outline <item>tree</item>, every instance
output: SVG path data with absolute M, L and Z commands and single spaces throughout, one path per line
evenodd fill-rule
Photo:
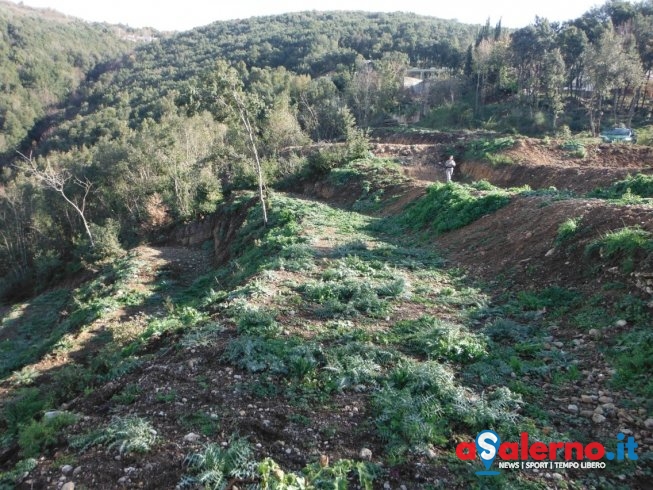
M 255 95 L 246 93 L 244 89 L 243 77 L 235 68 L 224 61 L 219 61 L 214 70 L 205 77 L 200 89 L 192 86 L 184 102 L 192 113 L 204 108 L 209 111 L 220 121 L 237 120 L 244 131 L 248 147 L 254 159 L 255 172 L 257 176 L 259 197 L 262 209 L 264 226 L 268 223 L 265 195 L 265 183 L 257 145 L 258 132 L 255 124 L 257 119 L 253 116 L 258 115 L 262 109 L 262 103 Z
M 84 228 L 89 240 L 91 247 L 95 246 L 94 240 L 85 215 L 86 201 L 93 184 L 86 178 L 82 179 L 75 176 L 66 169 L 57 170 L 53 168 L 49 161 L 45 159 L 44 165 L 40 165 L 37 161 L 33 159 L 31 154 L 28 156 L 18 152 L 25 165 L 17 165 L 17 167 L 33 175 L 42 186 L 52 190 L 59 194 L 69 206 L 73 208 L 82 221 Z M 71 181 L 82 190 L 82 197 L 78 200 L 73 200 L 69 195 L 66 189 L 66 185 Z

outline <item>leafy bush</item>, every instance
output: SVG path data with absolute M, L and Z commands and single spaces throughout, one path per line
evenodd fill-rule
M 505 191 L 495 188 L 489 191 L 479 191 L 471 186 L 454 183 L 444 184 L 440 183 L 429 187 L 427 195 L 423 197 L 408 207 L 400 219 L 406 226 L 416 229 L 428 228 L 439 234 L 462 227 L 476 220 L 482 216 L 493 212 L 510 203 L 510 195 Z

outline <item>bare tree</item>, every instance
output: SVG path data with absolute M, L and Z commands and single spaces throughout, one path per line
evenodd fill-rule
M 33 175 L 43 187 L 50 189 L 61 195 L 64 200 L 72 207 L 79 216 L 82 222 L 92 248 L 95 246 L 93 237 L 87 220 L 85 214 L 86 201 L 91 189 L 93 185 L 87 178 L 81 179 L 75 176 L 65 169 L 57 170 L 53 168 L 47 159 L 45 161 L 45 167 L 41 169 L 31 154 L 27 156 L 17 150 L 25 165 L 17 165 L 17 167 Z M 80 201 L 74 200 L 66 193 L 66 184 L 71 181 L 81 188 L 83 194 Z

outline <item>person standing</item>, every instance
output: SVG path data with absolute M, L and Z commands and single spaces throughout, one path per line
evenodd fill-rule
M 445 161 L 444 165 L 446 174 L 446 181 L 447 183 L 451 182 L 454 169 L 456 165 L 456 164 L 452 155 Z

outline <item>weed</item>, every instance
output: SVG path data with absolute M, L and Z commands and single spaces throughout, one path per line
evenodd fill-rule
M 476 220 L 482 216 L 496 211 L 510 202 L 510 196 L 508 192 L 496 188 L 490 191 L 479 191 L 468 185 L 438 183 L 428 188 L 427 195 L 407 207 L 406 211 L 399 217 L 400 222 L 411 229 L 421 229 L 428 228 L 439 234 L 462 227 Z
M 424 316 L 416 320 L 406 320 L 398 322 L 391 331 L 390 338 L 405 348 L 411 353 L 425 356 L 431 359 L 447 360 L 464 362 L 468 362 L 485 354 L 485 343 L 483 339 L 465 330 L 463 326 L 441 321 L 433 316 Z
M 20 427 L 18 437 L 18 442 L 21 449 L 21 454 L 25 457 L 36 457 L 44 450 L 56 444 L 59 440 L 62 429 L 77 422 L 77 416 L 67 412 L 60 412 L 51 417 L 45 418 L 41 421 L 32 420 L 29 424 Z
M 577 140 L 567 140 L 561 145 L 561 149 L 565 150 L 570 158 L 577 158 L 584 159 L 587 155 L 587 151 L 583 143 Z
M 233 479 L 242 480 L 253 480 L 257 475 L 257 465 L 252 459 L 252 451 L 246 439 L 234 439 L 229 442 L 228 446 L 224 448 L 217 444 L 207 445 L 202 452 L 190 454 L 185 458 L 184 465 L 190 473 L 182 478 L 182 487 L 200 484 L 203 488 L 219 489 L 225 489 Z
M 26 366 L 19 371 L 14 372 L 11 377 L 11 381 L 14 386 L 27 386 L 33 384 L 36 379 L 40 374 L 40 373 L 35 367 L 31 366 Z
M 47 397 L 36 388 L 24 388 L 18 390 L 15 397 L 6 403 L 3 411 L 3 415 L 7 428 L 7 433 L 13 436 L 18 434 L 20 426 L 25 424 L 32 420 L 37 414 L 45 409 L 50 403 Z
M 559 246 L 565 243 L 577 232 L 581 219 L 579 218 L 570 218 L 565 221 L 559 225 L 556 238 L 554 243 Z
M 236 320 L 238 328 L 238 332 L 243 335 L 252 335 L 268 337 L 273 337 L 280 331 L 280 327 L 272 314 L 262 309 L 246 308 L 237 315 Z
M 215 343 L 219 334 L 224 332 L 225 328 L 221 324 L 214 322 L 208 322 L 186 332 L 180 340 L 180 344 L 187 349 L 196 349 L 202 347 L 208 347 Z
M 213 436 L 219 432 L 220 428 L 220 423 L 216 416 L 202 412 L 198 412 L 196 413 L 188 414 L 181 417 L 180 421 L 182 426 L 188 429 L 195 430 L 208 437 Z
M 625 333 L 619 337 L 617 344 L 610 350 L 610 355 L 617 370 L 614 383 L 619 387 L 628 389 L 651 400 L 653 396 L 653 381 L 650 376 L 653 366 L 653 334 L 647 329 Z
M 14 488 L 24 479 L 26 474 L 28 474 L 37 467 L 38 464 L 36 459 L 32 458 L 21 459 L 14 467 L 13 470 L 5 472 L 0 472 L 0 488 L 5 489 Z
M 513 147 L 516 141 L 511 137 L 506 137 L 502 138 L 499 138 L 484 140 L 473 141 L 467 148 L 465 154 L 465 158 L 469 160 L 475 160 L 484 159 L 489 160 L 491 155 L 495 154 Z
M 158 403 L 170 403 L 174 402 L 177 397 L 177 395 L 175 391 L 171 390 L 171 391 L 164 392 L 160 392 L 156 394 L 155 399 Z
M 623 273 L 629 273 L 633 271 L 635 267 L 635 263 L 638 257 L 653 252 L 653 237 L 651 233 L 638 227 L 626 227 L 609 233 L 587 245 L 585 251 L 585 255 L 589 257 L 597 255 L 602 258 L 609 260 L 614 258 L 619 259 Z
M 653 176 L 644 174 L 638 174 L 634 176 L 628 176 L 623 180 L 615 182 L 608 188 L 600 188 L 588 193 L 587 197 L 594 197 L 606 199 L 623 199 L 624 195 L 628 194 L 642 198 L 653 198 Z
M 156 440 L 157 434 L 149 422 L 137 416 L 130 416 L 123 418 L 115 418 L 109 425 L 102 429 L 96 430 L 84 435 L 73 437 L 70 441 L 70 446 L 83 452 L 90 447 L 99 445 L 106 446 L 108 451 L 117 449 L 119 454 L 134 453 L 142 453 L 149 452 Z
M 128 384 L 117 394 L 112 397 L 112 401 L 124 405 L 129 405 L 134 403 L 139 397 L 142 392 L 142 388 L 135 384 Z

